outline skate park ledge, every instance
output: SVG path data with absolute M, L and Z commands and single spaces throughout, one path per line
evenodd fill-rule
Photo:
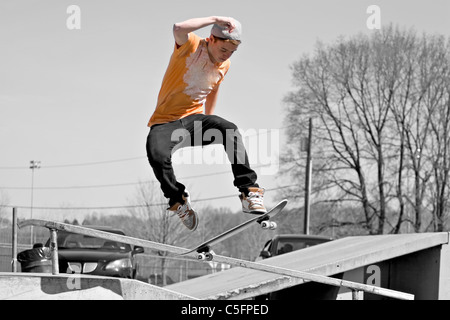
M 0 273 L 0 300 L 110 300 L 139 300 L 143 299 L 154 300 L 189 300 L 195 298 L 156 286 L 135 280 L 119 278 L 92 276 L 75 274 L 76 275 L 64 274 L 57 275 L 38 273 Z

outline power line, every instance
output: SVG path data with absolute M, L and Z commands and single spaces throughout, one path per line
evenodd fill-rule
M 167 206 L 166 202 L 162 203 L 144 204 L 127 205 L 123 206 L 107 206 L 85 207 L 38 207 L 34 206 L 33 209 L 42 210 L 96 210 L 119 209 L 130 209 L 163 206 Z M 224 199 L 236 197 L 236 194 L 231 195 L 221 196 L 199 199 L 195 199 L 190 202 L 194 203 L 203 202 L 207 201 Z M 265 189 L 266 192 L 269 192 L 289 188 L 296 187 L 296 185 L 289 185 L 287 186 L 283 186 L 269 189 Z M 3 205 L 0 208 L 8 208 L 27 209 L 31 209 L 31 207 L 27 206 Z
M 34 187 L 35 190 L 60 190 L 79 189 L 100 188 L 114 187 L 123 186 L 136 185 L 140 184 L 140 182 L 131 182 L 129 183 L 123 183 L 111 184 L 97 185 L 75 186 L 70 186 L 48 187 Z M 28 187 L 0 187 L 0 189 L 11 190 L 29 190 L 32 188 Z M 152 181 L 148 180 L 149 181 L 143 181 L 142 183 L 153 183 L 156 181 Z
M 138 185 L 148 183 L 155 183 L 158 181 L 150 180 L 146 180 L 141 182 L 133 182 L 110 184 L 95 185 L 75 186 L 67 186 L 45 187 L 34 187 L 35 190 L 63 190 L 76 189 L 103 188 L 116 187 Z M 231 173 L 230 169 L 225 171 L 222 171 L 213 173 L 209 173 L 198 175 L 180 177 L 179 180 L 183 180 L 213 176 Z M 30 190 L 30 187 L 0 187 L 0 189 L 9 190 Z M 276 165 L 280 165 L 280 163 L 275 164 L 271 163 L 272 164 L 267 164 L 256 166 L 251 167 L 255 169 L 266 167 Z M 292 163 L 290 162 L 284 162 L 287 163 Z
M 48 169 L 61 168 L 74 167 L 87 166 L 100 165 L 113 163 L 130 161 L 146 159 L 148 158 L 142 156 L 140 157 L 125 158 L 121 159 L 109 160 L 93 162 L 76 163 L 72 164 L 49 165 L 41 165 L 41 169 Z M 21 166 L 2 166 L 1 165 L 0 170 L 12 170 L 29 169 L 29 167 Z
M 90 162 L 74 164 L 57 165 L 53 165 L 42 167 L 43 168 L 51 168 L 49 169 L 56 168 L 75 167 L 84 166 L 88 166 L 106 164 L 121 162 L 132 161 L 136 160 L 147 159 L 147 157 L 144 157 L 140 156 L 142 157 L 125 158 L 123 159 L 111 160 L 94 162 Z
M 48 169 L 61 168 L 74 167 L 87 166 L 107 164 L 121 162 L 131 161 L 138 160 L 147 159 L 147 156 L 142 156 L 138 157 L 126 158 L 120 159 L 110 160 L 91 162 L 78 163 L 68 164 L 46 165 L 42 165 L 40 169 Z M 272 130 L 285 130 L 295 125 L 294 123 L 290 125 L 282 128 L 270 129 L 245 136 L 243 137 L 246 138 L 256 136 L 263 134 L 268 134 Z M 29 169 L 29 167 L 23 166 L 0 166 L 0 170 L 22 170 Z

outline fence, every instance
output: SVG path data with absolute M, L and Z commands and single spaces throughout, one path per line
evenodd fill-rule
M 179 282 L 201 276 L 226 270 L 232 266 L 223 263 L 211 262 L 207 264 L 203 262 L 187 260 L 182 258 L 170 257 L 163 257 L 158 255 L 148 254 L 144 253 L 137 256 L 138 267 L 137 278 L 140 280 L 154 284 L 159 284 L 164 274 L 166 276 L 167 284 L 174 282 Z M 162 267 L 161 263 L 164 258 L 164 270 Z
M 138 265 L 136 279 L 146 282 L 162 285 L 162 277 L 166 277 L 166 283 L 177 282 L 220 271 L 229 268 L 229 265 L 214 263 L 207 264 L 195 261 L 187 261 L 183 259 L 178 259 L 170 257 L 166 257 L 155 254 L 147 253 L 136 255 L 136 260 Z M 9 221 L 0 228 L 0 272 L 12 272 L 12 223 Z M 31 249 L 35 243 L 41 243 L 46 244 L 49 239 L 49 234 L 47 228 L 34 227 L 33 236 L 31 240 L 31 233 L 29 228 L 18 229 L 18 253 L 25 250 Z M 18 264 L 18 271 L 22 270 Z
M 13 238 L 12 229 L 12 225 L 9 221 L 9 227 L 5 223 L 0 229 L 0 272 L 12 272 L 12 236 Z M 33 239 L 31 239 L 30 230 L 18 230 L 18 252 L 32 248 L 34 243 L 41 243 L 45 244 L 49 237 L 47 230 L 40 228 L 35 228 L 33 234 Z

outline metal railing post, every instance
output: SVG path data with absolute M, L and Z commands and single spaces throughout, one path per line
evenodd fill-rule
M 50 231 L 50 238 L 51 238 L 50 242 L 50 246 L 52 263 L 52 274 L 54 275 L 58 275 L 59 273 L 59 263 L 58 254 L 57 235 L 57 230 L 51 228 Z
M 352 300 L 363 300 L 363 296 L 364 292 L 359 290 L 352 290 Z

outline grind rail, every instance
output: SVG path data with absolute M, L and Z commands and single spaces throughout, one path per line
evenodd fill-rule
M 196 260 L 196 253 L 185 254 L 190 250 L 185 248 L 160 243 L 111 233 L 107 232 L 69 224 L 51 221 L 34 219 L 21 221 L 17 226 L 21 228 L 29 226 L 42 227 L 49 229 L 50 233 L 50 248 L 52 252 L 52 273 L 55 275 L 59 274 L 57 236 L 57 232 L 60 230 L 83 235 L 90 236 L 137 246 L 141 246 L 155 250 L 168 252 L 177 255 L 186 254 L 186 259 L 192 260 Z M 352 298 L 356 300 L 360 297 L 360 292 L 364 292 L 401 300 L 414 300 L 414 295 L 398 291 L 355 282 L 330 277 L 301 271 L 272 266 L 257 262 L 252 262 L 240 259 L 218 255 L 214 255 L 214 261 L 240 267 L 282 275 L 302 279 L 303 282 L 311 281 L 333 286 L 344 287 L 352 291 Z M 18 243 L 13 243 L 13 252 L 16 252 L 14 248 Z M 14 226 L 15 232 L 17 232 L 16 224 Z

